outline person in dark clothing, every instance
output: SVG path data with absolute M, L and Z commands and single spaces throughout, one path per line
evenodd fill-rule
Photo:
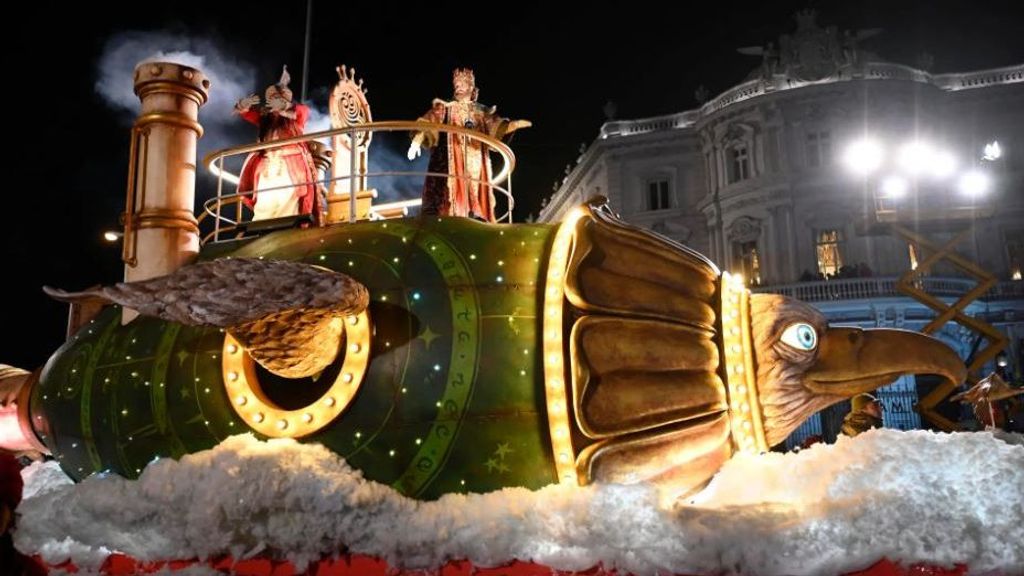
M 883 427 L 882 415 L 883 411 L 880 401 L 875 397 L 869 394 L 861 394 L 851 399 L 851 412 L 845 417 L 840 431 L 844 435 L 853 437 L 870 429 Z

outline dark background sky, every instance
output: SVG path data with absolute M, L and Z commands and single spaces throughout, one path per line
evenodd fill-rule
M 366 82 L 375 119 L 412 119 L 424 112 L 433 97 L 449 97 L 452 67 L 474 67 L 483 103 L 496 104 L 503 115 L 533 120 L 534 127 L 517 135 L 512 144 L 520 163 L 514 178 L 518 220 L 535 211 L 582 143 L 592 141 L 604 119 L 603 104 L 615 101 L 620 119 L 677 112 L 695 107 L 694 90 L 703 83 L 713 95 L 741 81 L 760 60 L 735 53 L 738 46 L 761 45 L 795 29 L 793 12 L 809 6 L 818 9 L 820 24 L 852 29 L 881 27 L 885 32 L 866 42 L 866 47 L 891 60 L 913 64 L 921 51 L 933 54 L 935 72 L 962 71 L 1024 63 L 1024 6 L 1014 1 L 721 2 L 689 3 L 622 2 L 613 5 L 497 2 L 319 2 L 314 7 L 313 46 L 309 84 L 313 103 L 323 106 L 338 63 L 354 65 Z M 48 300 L 39 289 L 44 284 L 72 289 L 120 280 L 119 247 L 102 242 L 101 231 L 114 228 L 123 205 L 131 112 L 111 106 L 96 90 L 101 59 L 128 33 L 167 40 L 166 51 L 186 46 L 219 62 L 238 65 L 249 90 L 260 90 L 278 78 L 281 64 L 288 63 L 297 95 L 301 80 L 305 1 L 281 2 L 192 2 L 133 10 L 100 3 L 27 2 L 19 4 L 17 19 L 9 19 L 3 37 L 7 89 L 2 92 L 9 129 L 1 235 L 3 300 L 0 304 L 0 361 L 30 369 L 40 366 L 63 340 L 66 306 Z M 241 143 L 255 138 L 245 126 L 227 124 L 217 137 Z M 132 62 L 152 55 L 141 50 L 112 74 L 129 82 Z M 213 192 L 213 180 L 201 176 L 196 189 L 202 199 Z M 216 124 L 212 100 L 199 120 Z M 211 98 L 219 98 L 216 83 Z

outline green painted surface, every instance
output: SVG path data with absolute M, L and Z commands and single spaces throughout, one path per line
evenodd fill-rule
M 487 491 L 507 486 L 540 487 L 556 480 L 548 435 L 540 360 L 540 310 L 547 254 L 556 228 L 546 225 L 488 225 L 461 218 L 424 218 L 361 223 L 308 230 L 283 231 L 231 247 L 222 245 L 205 250 L 201 257 L 258 257 L 308 262 L 347 273 L 369 287 L 374 328 L 368 374 L 353 403 L 337 421 L 302 441 L 323 443 L 373 479 L 420 498 L 433 498 L 447 492 Z M 190 328 L 144 317 L 121 327 L 119 309 L 110 308 L 68 342 L 49 361 L 33 399 L 33 418 L 46 421 L 46 441 L 69 474 L 79 479 L 105 469 L 132 478 L 154 457 L 175 457 L 211 447 L 229 435 L 251 431 L 231 410 L 221 376 L 222 333 L 215 329 Z M 312 387 L 310 378 L 294 384 Z

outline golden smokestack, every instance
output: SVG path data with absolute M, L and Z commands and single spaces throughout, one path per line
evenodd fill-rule
M 124 216 L 123 259 L 125 263 L 125 281 L 137 281 L 168 274 L 193 261 L 199 250 L 199 228 L 194 212 L 196 160 L 196 145 L 204 130 L 197 121 L 199 107 L 207 101 L 210 82 L 201 71 L 187 66 L 163 62 L 143 62 L 136 67 L 134 75 L 134 90 L 143 105 L 133 127 L 126 204 Z M 132 313 L 125 316 L 125 322 L 134 317 Z

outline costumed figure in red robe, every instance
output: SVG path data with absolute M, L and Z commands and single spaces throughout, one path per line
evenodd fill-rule
M 460 134 L 449 133 L 441 135 L 438 130 L 427 127 L 415 134 L 407 155 L 410 160 L 419 156 L 423 145 L 433 148 L 427 170 L 432 173 L 447 173 L 450 177 L 427 176 L 424 186 L 421 213 L 425 215 L 447 215 L 479 218 L 488 222 L 495 222 L 493 189 L 490 184 L 491 166 L 487 146 L 481 142 Z M 450 101 L 435 99 L 431 110 L 419 118 L 419 121 L 465 127 L 499 139 L 521 128 L 529 127 L 531 123 L 525 120 L 510 121 L 495 114 L 496 108 L 484 106 L 476 101 L 478 94 L 473 71 L 469 69 L 456 69 L 453 74 L 454 99 Z
M 240 193 L 251 193 L 243 198 L 254 211 L 253 220 L 276 218 L 301 214 L 312 214 L 314 223 L 320 224 L 321 208 L 317 196 L 316 169 L 308 146 L 304 142 L 254 152 L 247 157 L 242 170 L 238 189 Z M 264 142 L 302 136 L 309 113 L 309 107 L 292 102 L 292 91 L 287 87 L 290 77 L 285 67 L 279 83 L 269 86 L 265 92 L 265 102 L 261 105 L 259 96 L 254 94 L 240 100 L 236 105 L 236 111 L 245 120 L 259 127 L 259 141 Z

